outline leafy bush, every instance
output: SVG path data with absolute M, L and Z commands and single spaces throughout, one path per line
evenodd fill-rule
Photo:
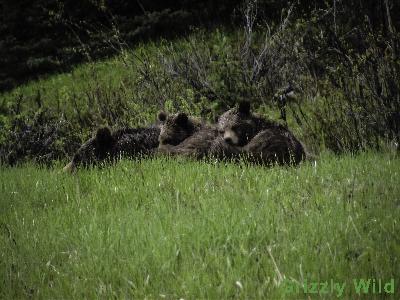
M 64 119 L 58 119 L 51 112 L 44 110 L 38 110 L 33 116 L 26 114 L 15 115 L 14 118 L 9 118 L 5 123 L 3 118 L 1 126 L 7 130 L 2 132 L 0 147 L 0 163 L 12 166 L 25 161 L 30 160 L 40 164 L 50 165 L 55 160 L 60 160 L 72 155 L 77 148 L 81 144 L 81 140 L 78 136 L 78 132 L 74 130 L 73 126 Z
M 364 150 L 369 148 L 380 149 L 392 140 L 398 146 L 400 138 L 400 62 L 397 58 L 396 52 L 400 45 L 400 34 L 393 31 L 393 39 L 386 39 L 369 25 L 355 27 L 349 32 L 344 32 L 339 28 L 335 34 L 329 27 L 329 14 L 312 23 L 313 31 L 319 31 L 320 35 L 307 33 L 304 41 L 306 45 L 313 45 L 306 48 L 312 58 L 310 66 L 315 76 L 316 94 L 307 96 L 314 105 L 309 105 L 309 123 L 314 124 L 305 129 L 315 137 L 322 137 L 326 147 L 336 152 Z M 320 36 L 326 36 L 322 40 Z
M 390 143 L 399 145 L 400 135 L 400 63 L 398 59 L 399 33 L 394 29 L 387 36 L 367 22 L 353 27 L 338 23 L 343 21 L 333 9 L 317 10 L 307 19 L 299 18 L 294 5 L 283 10 L 282 21 L 277 24 L 265 24 L 260 20 L 256 2 L 249 2 L 243 12 L 244 26 L 242 30 L 230 31 L 222 28 L 209 32 L 199 30 L 185 38 L 172 41 L 161 40 L 138 45 L 132 50 L 118 29 L 114 27 L 114 35 L 107 41 L 120 55 L 108 60 L 88 63 L 68 73 L 22 87 L 2 96 L 0 115 L 5 129 L 26 131 L 24 126 L 10 126 L 20 113 L 24 116 L 25 124 L 30 124 L 29 118 L 35 114 L 31 107 L 39 107 L 49 120 L 63 119 L 72 126 L 70 139 L 76 136 L 85 137 L 98 126 L 106 124 L 114 127 L 144 125 L 154 122 L 157 111 L 162 109 L 172 112 L 182 110 L 212 121 L 223 111 L 241 100 L 249 100 L 257 110 L 276 119 L 280 117 L 315 153 L 324 147 L 338 153 L 361 150 L 370 148 L 381 149 Z M 294 100 L 288 97 L 288 92 L 294 90 L 297 96 Z M 9 108 L 18 104 L 18 113 L 13 113 Z M 8 141 L 16 141 L 20 135 L 16 133 L 15 137 L 9 137 Z M 337 23 L 335 28 L 331 26 L 334 16 Z M 6 151 L 10 151 L 12 146 L 3 147 Z

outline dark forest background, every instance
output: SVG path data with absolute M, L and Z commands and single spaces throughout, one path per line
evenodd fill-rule
M 196 27 L 211 28 L 218 26 L 232 28 L 243 25 L 241 12 L 246 3 L 236 0 L 180 0 L 176 1 L 144 0 L 129 1 L 123 0 L 84 0 L 80 1 L 38 0 L 2 0 L 0 6 L 0 91 L 8 90 L 19 84 L 46 74 L 65 71 L 77 64 L 92 59 L 103 58 L 115 54 L 118 50 L 113 46 L 112 39 L 116 37 L 129 45 L 151 38 L 171 38 L 186 33 Z M 399 16 L 400 6 L 399 1 L 390 0 L 306 1 L 293 1 L 263 0 L 258 2 L 258 10 L 260 22 L 277 23 L 282 19 L 282 12 L 294 5 L 295 18 L 307 19 L 334 11 L 335 18 L 332 31 L 339 25 L 343 31 L 368 26 L 381 36 L 382 46 L 385 47 L 385 40 L 393 39 L 395 30 L 399 25 Z M 361 32 L 352 36 L 348 47 L 358 52 L 365 51 L 365 37 Z

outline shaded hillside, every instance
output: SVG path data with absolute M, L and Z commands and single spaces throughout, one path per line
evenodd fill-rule
M 119 52 L 121 44 L 133 45 L 140 40 L 158 37 L 173 37 L 186 32 L 193 27 L 208 27 L 218 24 L 241 26 L 243 18 L 241 12 L 249 1 L 229 0 L 218 1 L 204 0 L 199 1 L 191 0 L 168 1 L 152 0 L 147 1 L 101 0 L 91 1 L 87 0 L 77 2 L 73 1 L 45 0 L 32 1 L 22 0 L 4 0 L 0 6 L 0 91 L 9 89 L 29 79 L 34 79 L 44 74 L 68 70 L 73 65 L 81 62 L 109 56 Z M 386 39 L 391 39 L 399 23 L 399 16 L 393 12 L 399 11 L 399 4 L 392 0 L 366 1 L 331 1 L 327 3 L 320 1 L 291 1 L 259 0 L 258 5 L 258 13 L 263 23 L 279 23 L 287 10 L 292 6 L 295 17 L 308 19 L 324 14 L 333 14 L 331 30 L 336 31 L 340 28 L 350 31 L 355 27 L 367 24 Z M 350 49 L 363 50 L 363 37 L 357 37 Z
M 191 0 L 169 1 L 67 1 L 49 0 L 29 1 L 21 0 L 15 1 L 5 0 L 2 5 L 0 16 L 1 23 L 0 28 L 1 41 L 0 46 L 0 90 L 8 89 L 29 79 L 36 79 L 39 75 L 57 71 L 65 71 L 72 65 L 80 62 L 112 55 L 118 52 L 116 48 L 121 41 L 125 43 L 132 44 L 140 40 L 162 36 L 167 37 L 172 37 L 188 31 L 191 26 L 206 25 L 225 22 L 230 16 L 238 1 L 197 1 Z

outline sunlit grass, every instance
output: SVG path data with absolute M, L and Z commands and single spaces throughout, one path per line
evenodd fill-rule
M 0 173 L 1 190 L 0 211 L 0 267 L 1 297 L 7 299 L 33 296 L 37 298 L 154 298 L 215 299 L 236 297 L 243 298 L 281 299 L 292 298 L 337 298 L 335 292 L 324 295 L 288 294 L 285 282 L 324 281 L 348 282 L 343 297 L 350 298 L 358 297 L 351 285 L 353 279 L 364 278 L 396 279 L 394 299 L 398 293 L 400 246 L 398 235 L 400 214 L 400 185 L 399 179 L 400 161 L 388 155 L 368 153 L 355 157 L 350 156 L 336 157 L 325 154 L 314 164 L 308 163 L 296 168 L 264 168 L 252 166 L 162 159 L 135 161 L 123 161 L 112 167 L 80 171 L 73 176 L 60 172 L 61 166 L 53 169 L 40 169 L 36 166 L 2 169 Z M 366 294 L 366 298 L 382 298 L 380 294 Z

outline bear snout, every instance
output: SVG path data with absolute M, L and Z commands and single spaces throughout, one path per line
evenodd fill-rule
M 239 141 L 237 134 L 232 130 L 228 130 L 224 132 L 224 138 L 225 142 L 231 145 L 237 145 Z

